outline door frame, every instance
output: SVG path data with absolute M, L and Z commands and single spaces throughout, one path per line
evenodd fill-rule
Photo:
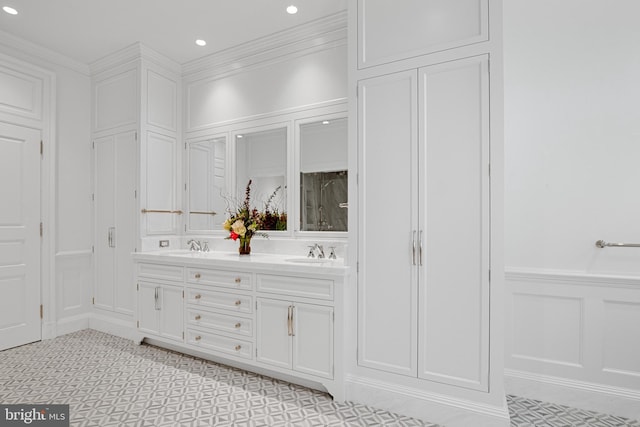
M 57 295 L 55 286 L 56 268 L 56 205 L 57 194 L 56 171 L 56 76 L 54 72 L 28 62 L 21 60 L 0 52 L 0 64 L 23 71 L 27 74 L 41 81 L 41 103 L 39 112 L 5 111 L 0 111 L 0 120 L 16 125 L 38 130 L 40 131 L 43 145 L 40 167 L 41 172 L 40 191 L 40 216 L 43 228 L 40 249 L 41 253 L 40 272 L 40 303 L 43 308 L 41 322 L 41 339 L 49 339 L 57 336 L 56 326 L 57 320 L 56 312 L 57 302 Z M 36 58 L 28 57 L 35 62 L 43 62 Z

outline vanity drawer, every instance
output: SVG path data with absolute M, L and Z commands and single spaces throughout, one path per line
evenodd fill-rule
M 141 263 L 137 263 L 137 275 L 140 277 L 152 278 L 156 279 L 178 281 L 182 282 L 184 269 L 182 266 L 177 266 L 161 264 Z
M 191 288 L 187 288 L 187 303 L 191 305 L 190 309 L 201 307 L 226 310 L 232 312 L 249 314 L 253 313 L 253 299 L 251 296 L 206 290 Z
M 252 290 L 252 275 L 247 273 L 240 273 L 199 268 L 187 268 L 187 282 L 192 283 L 224 287 L 229 288 L 245 290 Z
M 250 342 L 200 331 L 192 329 L 187 329 L 187 343 L 193 346 L 228 354 L 247 359 L 253 359 L 253 344 Z
M 304 297 L 327 300 L 333 300 L 334 296 L 334 283 L 332 280 L 311 278 L 295 277 L 271 275 L 259 274 L 257 277 L 257 290 L 261 292 Z
M 253 323 L 252 319 L 242 317 L 203 310 L 197 308 L 187 307 L 187 321 L 188 325 L 203 328 L 212 329 L 217 331 L 240 336 L 253 337 Z

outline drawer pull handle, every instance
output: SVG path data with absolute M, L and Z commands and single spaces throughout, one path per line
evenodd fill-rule
M 242 279 L 240 277 L 236 277 L 238 278 L 235 278 L 235 283 L 241 283 Z
M 198 300 L 202 297 L 201 296 L 200 294 L 196 294 L 194 298 L 197 300 Z
M 201 314 L 200 316 L 199 314 L 195 316 L 195 320 L 197 321 L 201 319 Z
M 242 327 L 240 326 L 242 326 L 240 322 L 239 322 L 235 324 L 235 328 L 237 329 Z
M 236 300 L 235 303 L 236 306 L 240 306 L 242 302 L 241 300 Z
M 201 336 L 197 335 L 199 336 L 195 336 L 195 340 L 197 341 L 200 341 L 201 340 Z
M 236 351 L 240 351 L 241 349 L 241 345 L 236 345 L 235 348 Z
M 201 278 L 201 274 L 200 273 L 196 273 L 195 276 L 196 279 L 200 279 Z

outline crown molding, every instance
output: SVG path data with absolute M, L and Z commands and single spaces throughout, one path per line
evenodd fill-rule
M 191 81 L 213 76 L 218 77 L 239 72 L 253 66 L 282 61 L 314 52 L 347 44 L 347 11 L 342 11 L 307 23 L 229 48 L 183 64 L 183 77 Z
M 18 56 L 30 62 L 37 61 L 43 61 L 47 63 L 63 67 L 86 76 L 90 76 L 90 70 L 88 65 L 80 62 L 49 49 L 39 45 L 16 36 L 10 33 L 0 30 L 0 45 L 5 47 L 12 51 L 12 56 Z
M 182 69 L 181 65 L 168 57 L 158 52 L 139 42 L 137 42 L 95 61 L 89 64 L 90 74 L 95 75 L 121 65 L 137 60 L 141 59 L 149 61 L 180 76 Z

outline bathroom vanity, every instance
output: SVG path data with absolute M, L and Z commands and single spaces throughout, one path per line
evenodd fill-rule
M 311 386 L 322 386 L 338 401 L 344 400 L 342 343 L 343 327 L 343 292 L 349 270 L 341 260 L 335 260 L 255 253 L 247 256 L 229 252 L 195 252 L 186 251 L 138 253 L 134 255 L 135 270 L 137 343 L 147 339 L 152 343 L 260 373 Z

